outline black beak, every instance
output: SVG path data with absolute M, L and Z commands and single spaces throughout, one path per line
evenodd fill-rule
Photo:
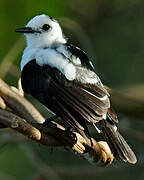
M 15 32 L 22 33 L 42 33 L 39 31 L 34 30 L 30 27 L 25 27 L 23 28 L 19 28 L 15 30 Z

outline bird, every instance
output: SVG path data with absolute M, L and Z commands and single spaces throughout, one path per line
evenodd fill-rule
M 96 73 L 95 69 L 92 62 L 84 51 L 68 42 L 68 40 L 64 35 L 59 23 L 56 19 L 48 15 L 42 14 L 34 17 L 29 21 L 25 27 L 16 29 L 15 31 L 24 34 L 26 39 L 26 47 L 23 53 L 20 65 L 21 71 L 21 82 L 24 92 L 34 97 L 47 108 L 47 110 L 53 113 L 53 115 L 50 120 L 54 120 L 59 117 L 63 120 L 74 130 L 81 134 L 89 144 L 91 144 L 90 137 L 90 133 L 87 126 L 88 123 L 94 125 L 97 131 L 102 134 L 104 138 L 107 142 L 113 154 L 116 159 L 134 164 L 137 162 L 136 157 L 133 151 L 118 131 L 117 128 L 118 119 L 116 114 L 110 104 L 110 96 Z

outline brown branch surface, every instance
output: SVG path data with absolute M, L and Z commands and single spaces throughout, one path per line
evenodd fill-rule
M 81 156 L 85 159 L 92 163 L 100 166 L 104 166 L 108 164 L 111 164 L 114 158 L 111 152 L 107 143 L 102 141 L 97 143 L 95 139 L 91 138 L 93 146 L 89 146 L 85 140 L 80 134 L 76 132 L 74 133 L 66 131 L 64 127 L 57 123 L 53 122 L 48 126 L 42 124 L 45 120 L 43 116 L 39 113 L 37 109 L 21 95 L 19 95 L 18 91 L 13 88 L 9 87 L 5 82 L 0 79 L 0 127 L 8 127 L 17 131 L 31 139 L 35 141 L 44 145 L 54 147 L 58 146 L 65 147 L 69 148 L 72 152 Z

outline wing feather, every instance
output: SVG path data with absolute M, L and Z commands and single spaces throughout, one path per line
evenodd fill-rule
M 95 85 L 90 86 L 89 84 L 82 86 L 82 84 L 77 82 L 71 82 L 67 81 L 65 77 L 56 69 L 49 66 L 41 67 L 37 65 L 35 59 L 29 63 L 24 68 L 22 74 L 22 85 L 25 92 L 32 94 L 36 98 L 43 104 L 56 114 L 61 116 L 63 118 L 65 110 L 72 115 L 67 116 L 67 120 L 70 125 L 70 121 L 74 122 L 73 127 L 74 127 L 76 123 L 77 128 L 82 129 L 85 120 L 86 121 L 94 123 L 97 122 L 103 118 L 103 114 L 106 114 L 109 107 L 110 106 L 109 99 L 104 100 L 100 100 L 99 97 L 102 97 L 106 95 L 105 90 L 103 90 L 101 85 L 98 92 L 98 84 L 96 89 L 92 89 Z M 30 73 L 33 80 L 30 80 L 29 75 Z M 96 93 L 99 92 L 99 94 Z

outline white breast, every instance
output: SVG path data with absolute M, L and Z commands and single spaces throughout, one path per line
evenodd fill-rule
M 41 66 L 48 65 L 52 67 L 57 68 L 61 73 L 65 75 L 65 77 L 69 80 L 74 80 L 76 76 L 76 71 L 75 66 L 69 61 L 70 60 L 61 54 L 63 53 L 60 53 L 54 49 L 50 48 L 42 49 L 44 48 L 34 48 L 32 49 L 26 49 L 24 52 L 21 63 L 21 70 L 23 69 L 24 65 L 25 65 L 30 61 L 33 59 L 36 59 L 36 63 Z

